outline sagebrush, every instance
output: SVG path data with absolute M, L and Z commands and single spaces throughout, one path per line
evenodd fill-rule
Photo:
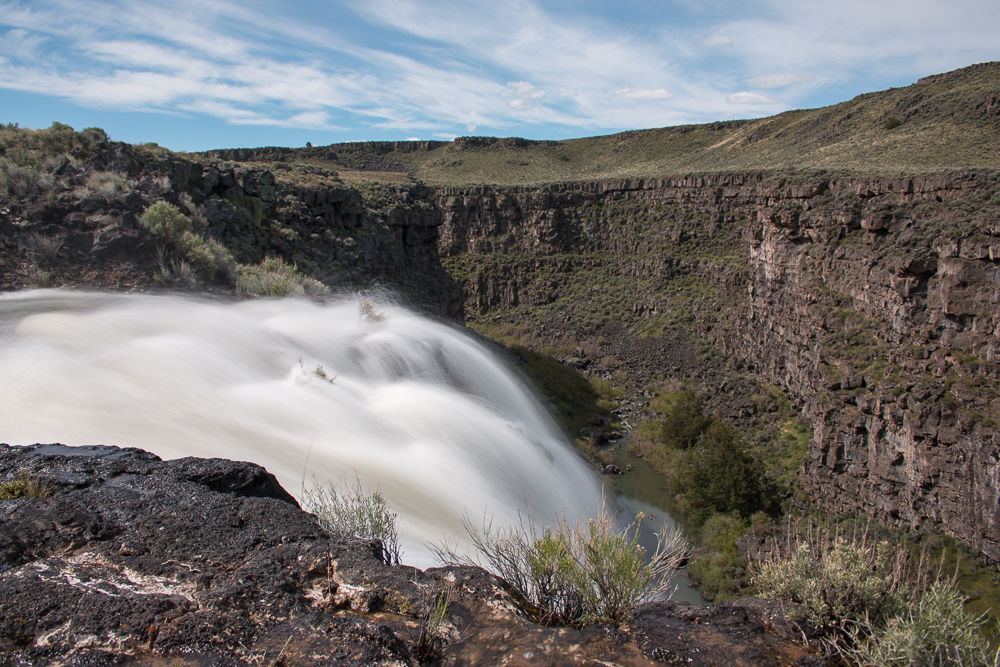
M 639 542 L 641 515 L 623 529 L 616 528 L 614 518 L 602 509 L 597 517 L 582 523 L 570 524 L 564 519 L 539 531 L 531 523 L 497 528 L 487 522 L 478 530 L 465 517 L 465 527 L 479 555 L 478 559 L 460 555 L 451 549 L 436 547 L 438 557 L 443 563 L 481 566 L 499 577 L 525 612 L 542 624 L 579 626 L 600 622 L 622 623 L 628 620 L 640 604 L 658 596 L 669 597 L 674 574 L 687 555 L 687 544 L 679 530 L 663 531 L 658 535 L 655 549 L 649 554 Z
M 914 558 L 901 545 L 871 538 L 866 530 L 846 535 L 809 525 L 804 529 L 789 526 L 784 544 L 775 543 L 751 559 L 752 582 L 761 596 L 795 603 L 790 616 L 807 624 L 827 653 L 853 663 L 883 665 L 996 664 L 980 629 L 983 620 L 964 613 L 964 598 L 956 591 L 954 578 L 947 578 L 926 565 L 922 558 Z
M 359 479 L 355 478 L 354 484 L 342 489 L 332 484 L 314 484 L 310 487 L 303 487 L 302 499 L 306 509 L 315 515 L 320 526 L 333 537 L 347 539 L 354 538 L 376 540 L 380 542 L 383 560 L 390 565 L 399 564 L 401 551 L 398 540 L 397 517 L 379 490 L 366 491 Z

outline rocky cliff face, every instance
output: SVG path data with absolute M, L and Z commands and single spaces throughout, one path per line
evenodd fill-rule
M 788 391 L 815 431 L 802 472 L 803 486 L 820 506 L 841 512 L 859 512 L 910 528 L 935 527 L 965 541 L 996 561 L 1000 555 L 1000 176 L 992 172 L 893 179 L 755 174 L 708 175 L 671 179 L 562 184 L 539 188 L 444 188 L 436 196 L 444 212 L 440 252 L 454 275 L 465 283 L 469 316 L 488 322 L 534 322 L 534 333 L 552 341 L 577 340 L 608 368 L 636 369 L 629 356 L 653 339 L 672 349 L 691 344 L 702 350 L 698 364 L 683 364 L 674 353 L 645 359 L 645 377 L 699 375 L 692 367 L 720 362 L 715 352 Z M 720 404 L 739 405 L 740 382 L 705 387 L 724 396 Z
M 105 140 L 70 154 L 50 159 L 39 169 L 21 169 L 25 182 L 0 201 L 0 287 L 69 285 L 124 288 L 179 287 L 164 278 L 166 260 L 138 218 L 153 201 L 165 200 L 178 205 L 184 213 L 204 218 L 208 235 L 224 243 L 240 262 L 255 263 L 267 256 L 279 257 L 334 288 L 353 289 L 382 285 L 393 287 L 420 304 L 447 316 L 460 317 L 459 292 L 438 261 L 436 239 L 441 217 L 425 188 L 410 185 L 375 188 L 364 194 L 340 182 L 335 174 L 318 169 L 291 169 L 277 162 L 272 169 L 209 158 L 199 162 Z
M 166 462 L 138 449 L 41 445 L 26 448 L 0 445 L 0 484 L 26 476 L 47 488 L 49 496 L 0 498 L 0 660 L 16 664 L 336 664 L 341 665 L 490 664 L 595 664 L 649 665 L 664 662 L 691 664 L 795 664 L 806 652 L 788 640 L 794 631 L 775 604 L 749 600 L 708 607 L 664 602 L 645 604 L 626 627 L 594 626 L 583 629 L 541 627 L 521 616 L 498 580 L 475 567 L 420 569 L 385 564 L 377 543 L 334 540 L 260 466 L 217 459 L 183 459 Z M 451 597 L 444 620 L 430 641 L 420 642 L 422 623 L 444 587 Z
M 163 285 L 156 242 L 136 219 L 150 202 L 164 198 L 205 219 L 209 235 L 224 242 L 243 263 L 276 254 L 337 289 L 386 284 L 437 313 L 515 328 L 601 373 L 646 381 L 692 377 L 716 397 L 714 408 L 735 419 L 753 415 L 752 377 L 780 386 L 814 428 L 802 485 L 821 506 L 843 512 L 863 512 L 906 527 L 936 526 L 1000 561 L 1000 220 L 1000 176 L 991 171 L 902 178 L 864 178 L 812 172 L 800 174 L 744 173 L 557 184 L 541 187 L 425 187 L 411 184 L 350 187 L 319 167 L 296 163 L 278 149 L 202 156 L 199 160 L 114 143 L 85 133 L 89 143 L 28 172 L 7 166 L 9 195 L 0 205 L 0 287 L 59 284 L 145 289 Z M 364 169 L 401 149 L 389 144 L 337 148 Z M 275 160 L 267 165 L 228 162 L 221 158 Z M 406 145 L 407 152 L 432 150 L 435 145 Z M 463 305 L 456 282 L 466 289 Z

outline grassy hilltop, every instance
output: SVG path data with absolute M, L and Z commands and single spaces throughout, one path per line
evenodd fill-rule
M 269 161 L 275 158 L 335 170 L 346 180 L 422 181 L 431 185 L 461 185 L 472 184 L 527 185 L 565 181 L 652 177 L 697 172 L 759 170 L 824 170 L 911 175 L 955 169 L 1000 167 L 1000 62 L 991 62 L 924 78 L 910 86 L 861 95 L 849 101 L 818 109 L 796 110 L 765 118 L 632 131 L 610 135 L 559 141 L 536 141 L 514 138 L 461 137 L 452 142 L 383 142 L 340 144 L 300 149 L 256 149 L 244 152 L 241 158 Z

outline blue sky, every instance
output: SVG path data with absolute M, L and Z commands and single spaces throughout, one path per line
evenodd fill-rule
M 178 151 L 240 146 L 321 144 L 358 140 L 446 139 L 468 134 L 558 139 L 611 133 L 623 130 L 759 116 L 840 102 L 860 93 L 913 83 L 918 77 L 1000 58 L 1000 0 L 744 0 L 619 0 L 615 2 L 583 0 L 456 2 L 421 0 L 367 0 L 352 2 L 170 0 L 158 1 L 37 0 L 17 2 L 0 1 L 0 120 L 38 129 L 58 120 L 76 127 L 102 126 L 114 139 L 138 143 L 155 142 Z

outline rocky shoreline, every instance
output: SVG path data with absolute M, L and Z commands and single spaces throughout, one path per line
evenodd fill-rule
M 172 664 L 582 664 L 810 664 L 817 660 L 793 640 L 801 636 L 776 604 L 747 599 L 713 606 L 659 601 L 642 606 L 628 625 L 600 625 L 577 629 L 539 626 L 520 615 L 498 579 L 474 567 L 416 568 L 386 565 L 372 542 L 332 540 L 266 470 L 251 463 L 189 458 L 166 461 L 137 448 L 0 445 L 0 483 L 27 474 L 49 488 L 49 496 L 0 499 L 0 660 L 9 664 L 117 664 L 121 663 Z M 429 650 L 420 644 L 421 627 L 443 586 L 450 590 L 448 612 Z

